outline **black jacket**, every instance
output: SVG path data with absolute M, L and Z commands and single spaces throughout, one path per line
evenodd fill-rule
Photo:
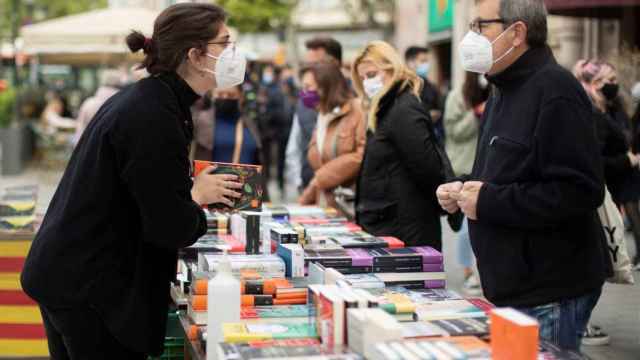
M 441 249 L 440 209 L 435 198 L 435 189 L 439 185 L 441 173 L 440 159 L 434 146 L 433 134 L 428 115 L 420 101 L 409 89 L 403 89 L 397 84 L 381 99 L 377 117 L 377 128 L 374 134 L 369 131 L 363 163 L 358 180 L 356 205 L 357 221 L 366 231 L 378 236 L 394 236 L 405 242 L 407 246 L 426 245 Z
M 206 232 L 206 220 L 200 207 L 191 198 L 190 165 L 188 159 L 193 129 L 190 107 L 198 96 L 177 74 L 166 74 L 145 79 L 123 90 L 107 101 L 90 123 L 76 147 L 28 255 L 21 280 L 24 291 L 38 302 L 52 309 L 78 306 L 90 306 L 98 312 L 108 328 L 120 342 L 133 350 L 151 354 L 161 354 L 166 325 L 170 282 L 175 276 L 177 249 L 192 244 Z
M 614 186 L 623 178 L 629 176 L 634 169 L 627 154 L 630 150 L 627 141 L 623 128 L 614 120 L 610 118 L 608 114 L 603 113 L 594 108 L 594 116 L 596 127 L 596 132 L 604 163 L 604 170 L 606 182 L 609 187 Z
M 570 73 L 557 64 L 549 48 L 532 48 L 505 71 L 488 79 L 497 87 L 483 114 L 483 125 L 473 172 L 471 178 L 484 182 L 477 204 L 478 221 L 469 221 L 469 228 L 472 246 L 476 255 L 485 296 L 499 306 L 535 306 L 581 296 L 602 286 L 606 275 L 603 231 L 596 213 L 604 198 L 604 182 L 601 156 L 595 134 L 591 104 L 580 84 Z

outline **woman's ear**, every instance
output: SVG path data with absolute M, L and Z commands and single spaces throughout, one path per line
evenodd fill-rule
M 187 59 L 189 63 L 199 71 L 206 67 L 206 56 L 202 51 L 202 50 L 194 48 L 192 48 L 188 51 L 187 55 Z

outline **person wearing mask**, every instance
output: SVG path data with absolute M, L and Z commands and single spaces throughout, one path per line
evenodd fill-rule
M 258 128 L 251 120 L 244 116 L 243 110 L 244 100 L 241 84 L 227 89 L 216 88 L 212 94 L 212 98 L 203 109 L 194 113 L 194 135 L 199 141 L 195 159 L 227 163 L 236 163 L 256 165 L 262 165 L 262 150 Z
M 470 30 L 458 46 L 464 70 L 484 74 L 495 89 L 485 108 L 475 163 L 471 175 L 461 177 L 461 181 L 444 184 L 438 188 L 437 195 L 442 207 L 450 213 L 461 211 L 468 217 L 471 243 L 476 257 L 484 294 L 488 300 L 500 307 L 513 307 L 539 320 L 540 337 L 568 350 L 579 350 L 580 340 L 592 311 L 600 296 L 605 278 L 612 273 L 604 236 L 597 212 L 604 199 L 603 165 L 594 128 L 591 102 L 575 77 L 556 62 L 547 43 L 547 12 L 543 0 L 477 0 L 475 19 L 471 22 Z
M 421 93 L 421 99 L 424 106 L 433 121 L 435 133 L 438 140 L 442 146 L 445 142 L 445 129 L 443 123 L 441 97 L 435 86 L 428 80 L 428 76 L 431 70 L 432 65 L 429 58 L 429 49 L 425 47 L 411 46 L 405 52 L 405 61 L 407 66 L 418 74 L 424 83 Z
M 582 83 L 594 106 L 595 112 L 596 128 L 604 161 L 605 178 L 607 186 L 615 203 L 623 209 L 630 223 L 637 249 L 640 249 L 640 157 L 633 150 L 631 142 L 631 130 L 619 119 L 626 118 L 626 114 L 622 116 L 611 110 L 610 103 L 615 100 L 617 86 L 617 74 L 614 67 L 610 63 L 594 60 L 582 60 L 577 63 L 573 72 Z M 634 261 L 634 267 L 640 263 L 640 255 L 637 251 Z
M 294 185 L 297 190 L 302 191 L 308 186 L 314 174 L 306 156 L 310 141 L 315 127 L 318 114 L 314 107 L 306 106 L 300 99 L 296 106 L 295 112 L 286 150 L 286 175 L 287 181 Z M 342 47 L 340 43 L 332 38 L 326 38 L 320 37 L 311 39 L 305 43 L 306 48 L 305 63 L 312 64 L 321 61 L 333 61 L 337 64 L 342 64 Z
M 363 161 L 357 184 L 356 201 L 356 219 L 365 231 L 377 236 L 392 236 L 400 239 L 408 246 L 428 245 L 441 250 L 441 213 L 435 195 L 435 189 L 441 182 L 442 166 L 429 116 L 420 101 L 422 81 L 416 74 L 405 66 L 401 57 L 393 47 L 383 41 L 374 41 L 365 47 L 356 57 L 352 71 L 353 84 L 360 97 L 368 99 L 368 137 Z
M 451 161 L 455 175 L 460 176 L 471 173 L 473 167 L 478 139 L 480 120 L 487 100 L 489 96 L 489 89 L 487 80 L 483 75 L 467 72 L 465 76 L 465 81 L 460 89 L 455 89 L 447 96 L 444 117 L 444 123 L 446 138 L 446 151 Z M 470 244 L 467 221 L 465 220 L 458 234 L 459 239 L 458 256 L 459 263 L 463 266 L 464 278 L 463 290 L 469 295 L 476 296 L 481 294 L 480 281 L 474 273 L 473 255 Z
M 280 71 L 272 66 L 268 65 L 263 70 L 260 90 L 262 102 L 261 110 L 259 114 L 259 124 L 265 151 L 265 177 L 271 178 L 271 167 L 273 163 L 272 157 L 274 152 L 276 155 L 276 177 L 281 194 L 284 194 L 284 157 L 286 142 L 291 126 L 291 119 L 287 117 L 286 108 L 286 97 L 281 86 L 280 79 Z
M 90 122 L 76 147 L 26 259 L 20 282 L 24 291 L 39 304 L 48 340 L 50 354 L 53 359 L 141 359 L 162 354 L 166 329 L 170 283 L 176 274 L 177 249 L 190 245 L 206 233 L 207 226 L 201 205 L 215 203 L 232 204 L 242 186 L 234 175 L 212 175 L 213 166 L 192 180 L 190 174 L 189 150 L 193 129 L 190 108 L 198 97 L 215 87 L 228 88 L 240 84 L 244 78 L 245 60 L 230 39 L 225 10 L 215 5 L 202 3 L 181 3 L 166 8 L 155 20 L 154 31 L 150 39 L 135 30 L 125 39 L 132 52 L 144 51 L 142 65 L 151 75 L 112 96 Z
M 101 77 L 101 86 L 97 89 L 95 94 L 84 101 L 79 110 L 77 120 L 76 131 L 74 139 L 74 143 L 77 144 L 87 126 L 104 103 L 111 97 L 117 93 L 122 85 L 122 74 L 119 70 L 107 69 L 102 72 Z
M 315 107 L 319 113 L 316 127 L 309 145 L 308 160 L 314 171 L 314 176 L 300 198 L 299 202 L 304 205 L 317 204 L 321 206 L 337 207 L 333 193 L 338 186 L 349 187 L 354 185 L 362 160 L 365 143 L 366 120 L 359 101 L 355 99 L 338 65 L 332 62 L 325 62 L 314 65 L 303 70 L 301 74 L 303 89 L 301 96 L 303 101 L 309 105 Z

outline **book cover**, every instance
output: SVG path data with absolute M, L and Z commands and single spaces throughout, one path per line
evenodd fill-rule
M 416 281 L 445 280 L 446 276 L 445 272 L 417 272 L 393 273 L 386 272 L 382 273 L 377 273 L 374 275 L 384 282 L 393 282 Z
M 415 312 L 417 320 L 423 321 L 444 320 L 452 319 L 471 318 L 485 317 L 486 315 L 482 310 L 465 300 L 451 300 L 447 301 L 441 301 L 421 304 L 417 304 Z
M 444 332 L 446 336 L 469 336 L 486 337 L 489 335 L 490 327 L 490 322 L 488 317 L 477 317 L 475 318 L 449 319 L 447 320 L 437 320 L 426 322 L 420 322 L 423 323 L 427 323 L 440 329 Z
M 262 200 L 264 191 L 263 186 L 262 171 L 262 167 L 253 165 L 220 163 L 194 160 L 193 168 L 195 176 L 199 175 L 203 170 L 212 165 L 216 167 L 212 173 L 215 174 L 229 174 L 238 176 L 238 181 L 243 184 L 242 193 L 242 197 L 238 199 L 234 199 L 235 203 L 233 209 L 223 204 L 211 204 L 207 207 L 210 209 L 223 211 L 240 210 L 260 210 L 262 207 Z
M 345 303 L 339 294 L 337 286 L 325 286 L 320 290 L 319 301 L 319 333 L 322 343 L 331 349 L 344 345 L 345 313 Z
M 373 266 L 422 266 L 423 263 L 421 255 L 416 253 L 412 248 L 402 248 L 390 249 L 373 249 L 369 250 L 369 255 L 373 256 Z
M 303 305 L 275 306 L 245 307 L 241 308 L 241 319 L 255 319 L 278 318 L 308 318 L 310 310 L 309 305 Z
M 491 328 L 491 346 L 493 359 L 498 360 L 516 359 L 523 360 L 536 360 L 539 352 L 539 325 L 537 320 L 513 309 L 509 308 L 493 309 L 490 316 Z
M 304 339 L 299 340 L 269 340 L 235 344 L 225 343 L 220 343 L 218 347 L 218 360 L 232 360 L 269 359 L 274 360 L 278 359 L 301 360 L 362 360 L 362 357 L 354 353 L 338 351 L 329 351 L 317 343 Z
M 224 341 L 232 343 L 239 342 L 244 342 L 258 340 L 280 340 L 317 338 L 315 329 L 307 323 L 269 323 L 262 324 L 226 323 L 222 324 L 223 330 Z

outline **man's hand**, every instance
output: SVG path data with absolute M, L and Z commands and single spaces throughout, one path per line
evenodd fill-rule
M 202 205 L 206 204 L 221 203 L 233 208 L 234 202 L 230 199 L 239 198 L 243 195 L 235 190 L 242 189 L 243 185 L 239 182 L 237 175 L 223 174 L 210 174 L 216 168 L 212 166 L 206 169 L 195 178 L 191 193 L 193 200 L 197 203 Z
M 459 209 L 457 201 L 457 197 L 460 192 L 463 188 L 463 183 L 458 181 L 458 182 L 447 183 L 439 186 L 436 192 L 436 195 L 439 203 L 442 208 L 449 213 L 452 214 L 456 213 Z
M 484 184 L 483 182 L 475 181 L 470 181 L 463 184 L 462 190 L 458 193 L 451 193 L 451 198 L 456 199 L 457 205 L 464 214 L 471 220 L 478 220 L 477 215 L 477 204 L 480 190 Z

